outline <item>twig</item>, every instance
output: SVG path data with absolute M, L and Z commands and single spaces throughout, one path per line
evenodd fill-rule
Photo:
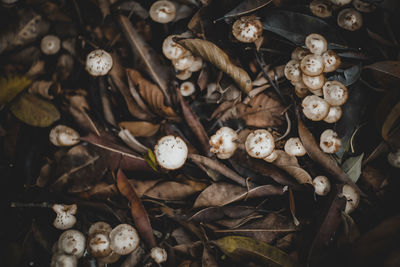
M 282 136 L 277 138 L 275 141 L 275 142 L 279 141 L 283 139 L 290 133 L 291 129 L 291 123 L 287 110 L 285 113 L 285 118 L 287 122 L 287 127 L 286 131 Z

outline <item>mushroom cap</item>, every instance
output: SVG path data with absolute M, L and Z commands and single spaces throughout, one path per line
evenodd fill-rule
M 323 89 L 324 98 L 330 105 L 334 106 L 338 106 L 342 105 L 347 101 L 348 95 L 348 91 L 346 86 L 342 83 L 338 81 L 328 81 L 324 84 Z
M 296 60 L 301 61 L 306 55 L 310 54 L 310 51 L 308 49 L 301 47 L 297 47 L 292 51 L 291 58 L 292 60 Z
M 248 135 L 245 143 L 245 147 L 248 154 L 252 157 L 261 159 L 265 158 L 271 154 L 274 150 L 275 146 L 274 138 L 270 132 L 264 129 L 258 129 Z
M 92 256 L 97 258 L 101 257 L 105 257 L 109 255 L 111 252 L 110 243 L 109 232 L 103 231 L 98 231 L 91 235 L 90 234 L 87 243 L 87 247 L 88 251 Z
M 395 151 L 397 152 L 390 152 L 387 157 L 387 159 L 390 165 L 396 168 L 400 168 L 400 150 Z
M 306 47 L 310 50 L 311 53 L 318 55 L 322 55 L 327 49 L 328 45 L 326 40 L 323 36 L 319 34 L 314 33 L 307 36 L 305 42 Z
M 168 170 L 172 170 L 177 169 L 183 166 L 187 158 L 188 153 L 188 149 L 186 144 L 180 137 L 176 137 L 172 135 L 168 135 L 163 137 L 159 139 L 154 149 L 156 159 L 159 165 L 164 168 Z
M 200 57 L 196 57 L 195 56 L 194 61 L 190 68 L 189 66 L 189 71 L 194 72 L 200 71 L 202 69 L 203 63 L 203 59 Z
M 222 159 L 226 159 L 231 157 L 234 153 L 237 148 L 237 144 L 236 142 L 238 139 L 238 134 L 232 129 L 228 127 L 222 127 L 212 136 L 211 137 L 209 142 L 211 147 L 210 150 L 212 153 L 216 153 L 218 158 Z
M 140 241 L 138 234 L 135 228 L 134 229 L 131 225 L 125 224 L 121 224 L 117 226 L 110 232 L 109 237 L 111 242 L 110 245 L 111 249 L 115 252 L 121 255 L 126 255 L 130 253 L 136 249 L 139 245 Z
M 121 255 L 113 251 L 111 251 L 111 252 L 108 256 L 97 259 L 100 260 L 102 262 L 107 263 L 109 264 L 114 263 L 118 261 L 120 259 Z
M 174 69 L 177 71 L 176 75 L 175 75 L 177 79 L 182 80 L 186 80 L 188 79 L 192 76 L 192 72 L 189 70 L 188 69 L 184 70 L 180 70 Z
M 306 97 L 305 97 L 302 102 L 303 112 L 305 116 L 309 119 L 313 121 L 320 121 L 324 119 L 328 114 L 329 110 L 329 104 L 323 99 L 315 95 L 310 95 Z
M 288 80 L 296 82 L 301 80 L 301 76 L 300 61 L 296 60 L 291 60 L 285 65 L 284 72 L 285 76 Z
M 49 137 L 51 143 L 56 146 L 72 146 L 77 144 L 80 140 L 79 141 L 80 136 L 78 132 L 71 128 L 67 126 L 63 125 L 57 125 L 57 126 L 53 128 L 50 132 Z
M 298 137 L 294 137 L 296 138 L 289 138 L 286 142 L 284 148 L 285 152 L 290 155 L 295 156 L 304 156 L 306 153 L 306 151 L 301 141 Z
M 348 9 L 344 9 L 338 14 L 337 21 L 338 25 L 342 28 L 350 31 L 354 31 L 358 30 L 362 27 L 363 21 L 362 15 L 356 10 L 352 8 L 346 8 Z
M 336 122 L 340 119 L 342 115 L 342 111 L 341 107 L 337 106 L 331 106 L 328 114 L 323 120 L 328 123 L 334 123 Z
M 174 20 L 176 15 L 176 10 L 175 6 L 172 2 L 168 1 L 160 0 L 162 1 L 157 1 L 153 3 L 151 7 L 150 6 L 149 14 L 152 20 L 159 23 L 166 23 L 170 22 Z
M 173 59 L 172 62 L 173 66 L 178 70 L 185 70 L 190 68 L 193 64 L 195 59 L 191 52 L 187 51 L 180 57 L 176 59 Z
M 76 230 L 67 230 L 61 234 L 58 240 L 58 250 L 66 254 L 73 255 L 79 258 L 82 256 L 85 250 L 86 240 L 84 235 L 80 232 Z
M 57 215 L 53 223 L 54 227 L 61 230 L 65 230 L 73 227 L 73 226 L 76 222 L 76 217 L 73 215 L 76 214 L 77 209 L 77 205 L 75 204 L 71 205 L 53 204 L 52 208 L 57 214 Z
M 78 266 L 78 262 L 76 257 L 72 255 L 68 255 L 61 253 L 54 253 L 51 260 L 51 267 L 76 267 Z
M 166 251 L 165 250 L 165 249 L 158 247 L 153 247 L 151 250 L 150 255 L 153 260 L 158 264 L 160 264 L 167 261 L 167 256 L 168 256 Z
M 309 88 L 308 88 L 311 93 L 317 96 L 323 96 L 323 92 L 321 88 L 319 89 L 313 90 Z
M 270 163 L 274 161 L 278 158 L 278 154 L 275 149 L 270 155 L 264 158 L 265 161 Z
M 61 45 L 61 41 L 60 41 L 59 37 L 58 37 L 54 35 L 48 35 L 44 37 L 43 37 L 41 41 L 41 49 L 44 54 L 49 55 L 53 55 L 57 53 L 60 49 Z
M 173 40 L 174 37 L 178 37 L 178 35 L 169 35 L 163 42 L 162 47 L 162 51 L 165 56 L 166 57 L 171 60 L 176 59 L 177 59 L 183 55 L 187 51 L 184 47 L 177 43 Z
M 324 63 L 323 58 L 319 55 L 313 54 L 311 54 L 306 56 L 301 60 L 300 67 L 301 71 L 306 75 L 311 76 L 317 76 L 324 72 Z
M 180 91 L 181 95 L 186 97 L 191 95 L 195 93 L 196 89 L 195 90 L 195 85 L 190 81 L 185 81 L 187 82 L 183 82 L 180 86 Z
M 238 41 L 246 43 L 250 43 L 255 41 L 262 36 L 263 28 L 262 23 L 253 15 L 251 16 L 245 16 L 241 17 L 235 21 L 232 27 L 232 32 L 234 36 Z
M 320 140 L 320 148 L 326 153 L 330 153 L 330 154 L 338 152 L 341 146 L 341 139 L 337 137 L 337 133 L 330 129 L 326 129 L 321 135 Z
M 95 76 L 103 76 L 107 74 L 111 69 L 113 65 L 113 60 L 110 54 L 104 50 L 100 49 L 98 49 L 91 52 L 87 55 L 86 62 L 86 69 L 89 73 L 90 75 Z
M 329 1 L 335 5 L 339 6 L 343 6 L 351 3 L 353 1 L 351 0 L 331 0 Z
M 322 88 L 325 83 L 325 76 L 322 74 L 321 74 L 317 76 L 309 76 L 305 74 L 302 74 L 302 80 L 305 85 L 311 90 L 317 90 Z
M 314 188 L 317 195 L 323 196 L 327 195 L 330 192 L 331 186 L 329 179 L 325 176 L 318 176 L 314 178 L 313 183 Z
M 322 54 L 323 61 L 324 65 L 324 72 L 332 72 L 339 68 L 340 64 L 341 64 L 341 60 L 337 53 L 331 50 L 328 50 Z
M 355 9 L 361 12 L 368 13 L 374 11 L 376 8 L 376 6 L 369 3 L 365 2 L 361 0 L 353 0 L 353 2 L 352 3 Z
M 313 0 L 310 4 L 310 11 L 315 15 L 321 18 L 326 18 L 331 16 L 332 15 L 332 11 L 331 4 L 329 1 L 325 0 Z
M 88 231 L 88 235 L 92 235 L 97 232 L 99 231 L 104 232 L 104 231 L 109 233 L 110 231 L 111 233 L 112 228 L 108 223 L 101 221 L 99 221 L 91 225 Z
M 358 207 L 360 199 L 360 196 L 358 192 L 351 186 L 347 184 L 345 184 L 342 189 L 342 195 L 346 198 L 347 202 L 346 200 L 345 212 L 348 214 L 352 212 Z

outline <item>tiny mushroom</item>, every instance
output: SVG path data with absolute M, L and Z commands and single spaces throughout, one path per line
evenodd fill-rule
M 286 142 L 284 146 L 284 149 L 287 154 L 294 156 L 304 156 L 306 153 L 306 151 L 302 143 L 298 137 L 294 138 L 289 138 Z
M 361 0 L 353 0 L 352 5 L 353 3 L 354 8 L 361 12 L 368 13 L 374 11 L 376 8 L 376 6 L 370 3 L 365 2 Z
M 71 128 L 64 125 L 57 125 L 57 126 L 53 128 L 50 132 L 49 137 L 51 143 L 56 146 L 72 146 L 80 142 L 79 141 L 80 136 L 78 132 Z
M 265 158 L 271 154 L 274 150 L 275 146 L 274 138 L 270 132 L 264 129 L 258 129 L 248 135 L 245 143 L 245 147 L 248 154 L 252 157 L 261 159 Z
M 288 80 L 296 82 L 301 80 L 301 76 L 300 61 L 296 60 L 290 60 L 285 66 L 284 70 L 284 74 L 285 76 Z
M 306 55 L 310 54 L 310 51 L 308 49 L 301 47 L 296 47 L 293 51 L 291 55 L 291 59 L 301 61 Z
M 331 16 L 332 15 L 332 11 L 331 4 L 328 0 L 313 0 L 310 4 L 310 11 L 315 15 L 322 18 L 326 18 Z
M 323 89 L 323 93 L 325 101 L 327 101 L 330 105 L 334 106 L 338 106 L 342 105 L 347 101 L 348 95 L 348 90 L 346 86 L 342 83 L 338 81 L 328 81 L 324 84 Z
M 203 65 L 203 61 L 201 57 L 195 57 L 194 60 L 193 64 L 189 67 L 189 69 L 191 72 L 195 72 L 200 71 Z
M 109 236 L 110 240 L 110 246 L 112 250 L 120 255 L 126 255 L 130 253 L 136 249 L 139 245 L 140 241 L 138 234 L 135 228 L 134 229 L 131 225 L 125 224 L 121 224 L 117 226 L 110 232 Z
M 172 170 L 177 169 L 183 166 L 187 158 L 188 153 L 188 149 L 186 143 L 178 136 L 169 135 L 163 137 L 159 139 L 154 149 L 154 153 L 157 161 L 160 166 L 168 170 Z
M 318 176 L 314 178 L 313 182 L 313 186 L 317 195 L 324 196 L 328 194 L 331 188 L 330 182 L 328 178 L 325 176 Z
M 262 24 L 259 19 L 255 18 L 257 17 L 253 15 L 251 16 L 244 16 L 240 18 L 235 21 L 232 27 L 232 32 L 234 36 L 238 41 L 246 43 L 250 43 L 254 42 L 259 38 L 262 36 L 263 27 Z
M 110 243 L 109 232 L 103 231 L 98 231 L 90 235 L 87 241 L 87 247 L 88 251 L 93 257 L 100 258 L 108 256 L 111 252 Z
M 180 57 L 176 59 L 173 59 L 172 62 L 173 66 L 178 70 L 185 70 L 190 68 L 193 64 L 195 60 L 194 56 L 188 51 L 187 51 Z
M 169 35 L 163 42 L 162 47 L 162 51 L 165 56 L 166 57 L 171 60 L 176 59 L 177 59 L 183 55 L 187 50 L 176 42 L 174 42 L 173 38 L 179 36 L 177 35 Z
M 326 129 L 321 135 L 320 140 L 320 148 L 326 153 L 330 153 L 330 154 L 338 152 L 341 146 L 341 139 L 337 137 L 337 133 L 330 129 Z
M 363 21 L 362 15 L 356 10 L 352 8 L 348 8 L 343 10 L 338 14 L 337 21 L 338 25 L 342 28 L 350 31 L 354 31 L 358 30 L 362 27 Z
M 93 234 L 99 231 L 103 232 L 104 231 L 109 233 L 110 231 L 111 233 L 112 228 L 108 223 L 101 221 L 99 221 L 91 225 L 88 231 L 89 236 L 90 235 L 94 235 Z
M 60 49 L 61 43 L 60 39 L 57 36 L 53 35 L 46 35 L 41 41 L 41 49 L 44 54 L 49 55 L 53 55 L 57 53 Z
M 78 262 L 76 257 L 72 255 L 68 255 L 61 253 L 55 253 L 52 257 L 50 266 L 53 267 L 61 267 L 59 266 L 66 267 L 76 267 L 78 266 Z
M 190 81 L 185 81 L 187 82 L 183 82 L 180 86 L 180 94 L 185 97 L 189 96 L 195 93 L 196 89 L 195 90 L 195 85 Z
M 303 74 L 302 75 L 302 80 L 303 82 L 311 91 L 321 89 L 325 83 L 325 76 L 322 74 L 321 74 L 317 76 L 310 76 Z
M 327 51 L 322 54 L 322 55 L 324 66 L 324 72 L 332 72 L 339 68 L 341 61 L 340 57 L 334 51 L 330 50 Z
M 167 261 L 167 256 L 168 256 L 166 251 L 165 250 L 165 249 L 159 247 L 155 247 L 151 249 L 150 255 L 153 260 L 158 264 L 160 264 Z
M 323 99 L 315 95 L 310 95 L 306 97 L 305 97 L 302 102 L 303 112 L 305 116 L 309 119 L 313 121 L 320 121 L 322 120 L 328 115 L 329 111 L 329 104 Z
M 276 160 L 278 156 L 278 154 L 275 149 L 270 155 L 264 158 L 265 161 L 270 163 Z
M 212 136 L 211 137 L 209 142 L 211 147 L 210 150 L 213 153 L 217 154 L 217 157 L 221 159 L 227 159 L 231 157 L 234 153 L 237 148 L 237 144 L 236 142 L 238 139 L 238 134 L 232 129 L 228 127 L 222 127 Z
M 58 242 L 58 247 L 59 251 L 69 255 L 73 255 L 77 257 L 78 258 L 82 257 L 85 250 L 85 246 L 86 242 L 85 236 L 80 232 L 76 230 L 67 230 L 60 235 Z
M 396 168 L 400 168 L 400 150 L 398 150 L 394 152 L 390 152 L 387 157 L 387 159 L 390 165 Z
M 337 106 L 331 106 L 328 114 L 323 120 L 328 123 L 334 123 L 336 122 L 340 119 L 342 115 L 342 111 L 341 107 Z
M 87 55 L 86 62 L 86 69 L 90 75 L 95 76 L 103 76 L 107 74 L 111 69 L 113 65 L 113 60 L 110 54 L 102 49 L 98 49 L 91 52 Z
M 358 192 L 355 189 L 355 188 L 347 184 L 345 184 L 342 189 L 342 194 L 346 199 L 346 200 L 345 212 L 348 214 L 354 211 L 358 206 L 360 200 L 360 196 Z
M 319 34 L 314 33 L 307 36 L 305 42 L 306 47 L 310 50 L 311 53 L 318 55 L 322 55 L 327 49 L 328 45 L 326 40 L 323 36 Z
M 53 223 L 54 227 L 61 230 L 65 230 L 73 227 L 76 222 L 76 218 L 74 215 L 76 214 L 77 210 L 77 206 L 76 204 L 68 205 L 59 204 L 55 204 L 51 207 L 56 213 L 57 214 L 55 219 Z
M 188 69 L 184 70 L 179 70 L 175 69 L 177 73 L 175 74 L 177 75 L 175 75 L 177 79 L 181 80 L 185 80 L 189 79 L 192 75 L 192 72 L 189 70 Z
M 151 19 L 156 22 L 165 24 L 174 20 L 176 15 L 176 10 L 175 6 L 172 2 L 168 1 L 160 0 L 162 1 L 158 1 L 154 2 L 150 8 L 149 13 Z
M 322 56 L 314 54 L 311 54 L 306 56 L 301 60 L 300 67 L 301 71 L 306 75 L 311 76 L 317 76 L 324 72 L 324 62 Z
M 335 5 L 339 6 L 343 6 L 351 3 L 353 1 L 351 0 L 331 0 L 329 1 Z

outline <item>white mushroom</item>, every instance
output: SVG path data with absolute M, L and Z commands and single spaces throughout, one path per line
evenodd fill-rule
M 351 31 L 355 31 L 361 28 L 363 24 L 363 19 L 361 13 L 360 13 L 356 10 L 352 8 L 348 8 L 343 10 L 338 14 L 337 21 L 338 25 L 342 28 Z
M 169 35 L 163 42 L 162 47 L 162 51 L 165 56 L 166 57 L 171 60 L 176 59 L 177 59 L 183 55 L 183 54 L 188 51 L 183 47 L 177 43 L 173 41 L 174 36 L 175 37 L 178 37 L 178 35 Z
M 314 188 L 317 195 L 323 196 L 327 195 L 330 192 L 331 186 L 329 179 L 325 176 L 318 176 L 314 178 L 313 183 Z
M 154 149 L 154 153 L 157 161 L 160 166 L 168 170 L 173 170 L 182 167 L 185 162 L 187 158 L 188 153 L 188 149 L 186 144 L 180 137 L 176 137 L 172 135 L 168 135 L 163 137 L 159 139 Z
M 185 81 L 187 82 L 183 82 L 180 86 L 180 92 L 182 96 L 186 97 L 191 95 L 195 93 L 196 89 L 195 90 L 195 86 L 192 82 L 188 81 Z
M 299 81 L 301 80 L 301 76 L 300 61 L 296 60 L 291 60 L 285 65 L 284 72 L 285 76 L 288 80 L 293 81 Z
M 108 256 L 111 252 L 109 233 L 110 232 L 102 231 L 98 231 L 88 237 L 87 246 L 88 251 L 92 256 L 97 258 L 104 257 Z
M 76 230 L 68 230 L 64 232 L 63 232 L 59 238 L 58 243 L 58 247 L 59 251 L 64 253 L 66 254 L 73 255 L 79 258 L 82 257 L 85 250 L 86 240 L 84 235 L 80 232 Z
M 326 18 L 331 16 L 332 15 L 332 11 L 331 4 L 326 0 L 313 0 L 310 4 L 310 11 L 315 15 L 322 18 Z
M 80 142 L 79 141 L 80 136 L 78 132 L 71 128 L 64 125 L 57 125 L 57 126 L 53 128 L 50 132 L 49 137 L 51 143 L 56 146 L 72 146 Z
M 210 150 L 213 153 L 217 154 L 217 157 L 221 159 L 227 159 L 231 157 L 234 153 L 237 148 L 237 144 L 236 142 L 238 139 L 238 134 L 232 129 L 228 127 L 222 127 L 212 136 L 211 137 L 209 142 L 211 147 Z
M 343 6 L 351 3 L 353 1 L 351 0 L 330 0 L 330 2 L 331 2 L 335 5 L 339 6 Z
M 263 27 L 261 22 L 253 15 L 251 16 L 244 16 L 240 18 L 235 21 L 232 27 L 232 32 L 234 36 L 237 40 L 241 42 L 248 43 L 254 42 L 259 38 L 262 36 Z
M 342 109 L 338 106 L 331 106 L 328 114 L 323 120 L 328 123 L 334 123 L 338 121 L 341 118 L 342 114 Z
M 167 261 L 167 256 L 168 256 L 166 251 L 165 250 L 165 249 L 159 247 L 155 247 L 151 249 L 150 255 L 153 260 L 158 264 L 160 264 Z
M 305 85 L 311 90 L 317 90 L 322 88 L 325 82 L 325 76 L 322 74 L 321 74 L 317 76 L 310 76 L 303 74 L 302 75 L 302 80 Z
M 50 267 L 76 267 L 78 266 L 78 262 L 76 257 L 72 255 L 68 255 L 61 253 L 56 253 L 52 256 L 51 263 Z
M 46 35 L 41 41 L 41 49 L 44 54 L 49 55 L 53 55 L 57 53 L 60 49 L 61 43 L 60 39 L 58 37 L 54 35 Z
M 163 1 L 158 1 L 154 2 L 150 8 L 149 13 L 150 16 L 153 21 L 160 23 L 166 23 L 170 22 L 174 20 L 176 15 L 176 10 L 175 6 L 172 2 L 161 0 Z
M 306 75 L 311 76 L 317 76 L 324 72 L 324 65 L 323 58 L 319 55 L 313 54 L 311 54 L 306 56 L 301 60 L 300 67 L 301 71 Z
M 306 55 L 310 54 L 310 51 L 308 49 L 301 47 L 296 47 L 293 51 L 291 55 L 291 59 L 301 61 Z
M 86 62 L 86 69 L 90 75 L 95 76 L 103 76 L 107 74 L 111 69 L 113 65 L 113 60 L 110 54 L 102 49 L 98 49 L 91 52 L 87 55 Z
M 193 64 L 190 66 L 188 70 L 192 72 L 195 72 L 200 71 L 203 65 L 203 61 L 201 57 L 195 57 L 194 60 Z
M 372 4 L 365 2 L 361 0 L 353 0 L 353 2 L 352 3 L 355 9 L 361 12 L 368 13 L 374 11 L 376 8 L 376 6 Z
M 290 155 L 295 156 L 304 156 L 306 153 L 306 151 L 301 141 L 298 137 L 294 138 L 289 138 L 286 142 L 284 148 L 285 152 Z
M 326 153 L 330 153 L 330 154 L 338 152 L 340 148 L 342 143 L 340 138 L 338 138 L 337 133 L 330 129 L 326 129 L 321 135 L 320 140 L 320 148 Z
M 112 250 L 120 255 L 126 255 L 130 253 L 136 249 L 139 245 L 140 241 L 138 234 L 135 228 L 134 229 L 131 225 L 125 224 L 120 224 L 111 231 L 109 235 L 111 241 L 110 246 Z
M 275 145 L 274 139 L 272 135 L 269 131 L 262 129 L 258 129 L 260 130 L 256 130 L 248 135 L 245 143 L 245 147 L 248 154 L 252 157 L 262 159 L 267 157 L 268 156 L 274 151 Z
M 333 51 L 331 50 L 325 51 L 322 55 L 324 66 L 324 72 L 332 72 L 339 68 L 341 61 L 340 57 Z
M 74 215 L 76 214 L 77 210 L 77 206 L 76 204 L 68 205 L 59 204 L 55 204 L 51 207 L 56 213 L 57 214 L 55 219 L 53 223 L 54 227 L 61 230 L 65 230 L 71 228 L 75 225 L 76 221 L 76 217 Z
M 326 40 L 323 36 L 319 34 L 314 33 L 307 36 L 305 42 L 306 47 L 310 50 L 311 53 L 318 55 L 322 55 L 327 49 L 328 45 Z
M 394 152 L 390 152 L 387 157 L 387 159 L 390 165 L 396 168 L 400 168 L 400 150 L 398 150 Z
M 184 70 L 188 69 L 193 65 L 194 61 L 195 60 L 193 54 L 192 56 L 191 52 L 187 51 L 180 57 L 176 59 L 173 59 L 172 62 L 173 66 L 178 70 Z
M 324 84 L 323 89 L 324 98 L 330 105 L 334 106 L 338 106 L 342 105 L 347 101 L 348 95 L 348 91 L 346 86 L 342 83 L 338 81 L 328 81 Z
M 329 110 L 329 104 L 323 99 L 315 95 L 310 95 L 306 97 L 305 97 L 302 102 L 303 112 L 305 116 L 309 119 L 313 121 L 320 121 L 324 119 L 328 114 Z
M 270 155 L 264 158 L 265 161 L 270 163 L 274 161 L 278 158 L 278 154 L 275 149 Z
M 88 231 L 89 236 L 90 235 L 94 235 L 93 234 L 100 231 L 101 232 L 105 231 L 106 232 L 111 232 L 112 228 L 108 223 L 101 221 L 99 221 L 91 225 Z
M 189 79 L 192 75 L 192 72 L 189 70 L 188 69 L 184 70 L 179 70 L 175 69 L 177 73 L 175 74 L 177 75 L 175 75 L 177 79 L 181 80 L 185 80 Z
M 348 214 L 354 211 L 358 206 L 360 200 L 360 196 L 358 192 L 355 189 L 355 188 L 347 184 L 345 184 L 342 189 L 342 194 L 346 199 L 346 200 L 345 212 Z

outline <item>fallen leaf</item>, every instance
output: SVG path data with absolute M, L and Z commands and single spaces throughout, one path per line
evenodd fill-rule
M 370 65 L 365 66 L 363 69 L 362 77 L 371 84 L 377 87 L 390 90 L 398 85 L 400 78 L 400 61 L 380 61 L 374 63 Z
M 227 19 L 245 15 L 246 14 L 253 12 L 259 9 L 264 7 L 273 1 L 271 0 L 244 0 L 246 1 L 241 1 L 238 6 L 237 6 L 222 17 L 214 21 L 224 20 L 228 20 Z
M 219 206 L 215 207 L 211 207 L 205 208 L 195 213 L 189 220 L 192 220 L 196 222 L 210 222 L 214 221 L 219 220 L 225 217 L 234 218 L 241 218 L 247 216 L 256 211 L 256 208 L 252 207 L 242 206 Z
M 39 80 L 41 81 L 37 81 L 33 82 L 33 83 L 28 90 L 29 93 L 37 94 L 45 98 L 50 99 L 50 100 L 54 98 L 54 96 L 50 95 L 49 92 L 50 87 L 53 85 L 53 81 L 49 81 Z
M 397 122 L 400 117 L 400 102 L 398 102 L 393 108 L 387 116 L 382 126 L 381 133 L 382 137 L 385 141 L 389 141 L 390 133 L 393 128 L 397 126 L 396 122 Z
M 142 137 L 148 137 L 152 136 L 156 133 L 157 133 L 161 125 L 157 124 L 153 124 L 149 122 L 141 121 L 134 121 L 130 122 L 124 121 L 125 122 L 120 122 L 119 125 L 120 127 L 128 130 L 133 136 Z
M 356 183 L 361 174 L 362 161 L 364 156 L 364 152 L 360 155 L 355 157 L 351 157 L 346 160 L 342 165 L 342 168 L 343 170 L 354 183 Z
M 289 186 L 289 204 L 291 215 L 292 215 L 293 221 L 296 226 L 299 226 L 300 224 L 300 223 L 297 218 L 295 212 L 296 209 L 294 208 L 296 207 L 295 204 L 294 196 L 291 188 Z
M 0 78 L 0 105 L 2 105 L 9 102 L 15 98 L 21 91 L 31 84 L 31 81 L 27 78 L 23 76 L 21 77 L 16 76 L 12 76 L 7 78 L 1 77 Z
M 80 197 L 87 199 L 108 199 L 109 197 L 116 196 L 118 192 L 117 193 L 117 188 L 114 184 L 110 184 L 103 182 L 99 182 L 101 183 L 98 183 L 89 190 L 84 192 L 79 193 Z
M 202 260 L 202 267 L 218 267 L 218 265 L 214 257 L 214 255 L 212 255 L 212 250 L 206 246 L 204 246 Z
M 278 167 L 282 169 L 292 176 L 293 177 L 301 184 L 306 184 L 304 183 L 312 184 L 312 177 L 303 168 L 302 169 L 298 163 L 297 158 L 288 154 L 284 151 L 280 150 L 275 150 L 275 151 L 278 155 L 277 159 L 271 163 Z
M 359 80 L 361 73 L 361 65 L 355 65 L 351 67 L 343 70 L 339 69 L 335 71 L 334 75 L 330 76 L 327 80 L 336 80 L 342 82 L 345 86 L 349 86 L 353 84 Z

